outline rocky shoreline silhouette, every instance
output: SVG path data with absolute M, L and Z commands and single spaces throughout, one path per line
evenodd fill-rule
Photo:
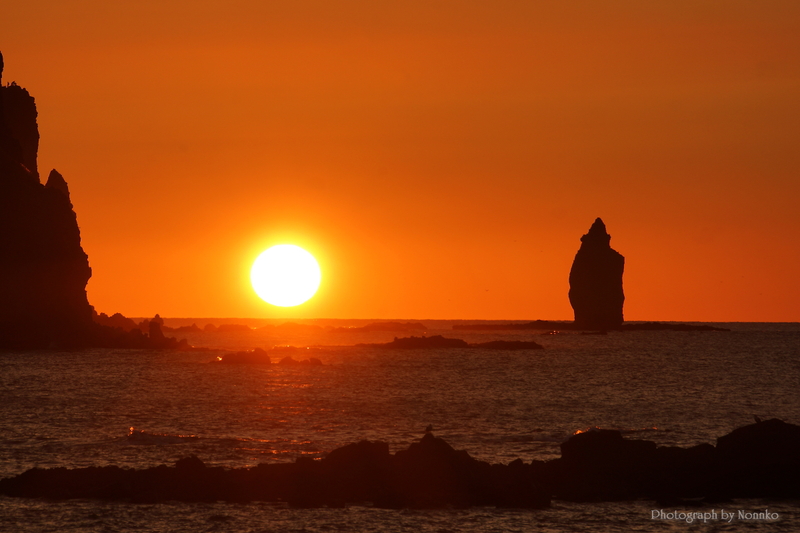
M 773 419 L 741 427 L 717 439 L 717 445 L 703 444 L 688 448 L 657 446 L 653 441 L 625 439 L 619 431 L 598 429 L 576 434 L 561 444 L 561 457 L 553 460 L 525 462 L 518 458 L 508 464 L 492 464 L 474 459 L 467 451 L 457 450 L 428 430 L 420 440 L 392 455 L 386 442 L 363 441 L 335 449 L 319 461 L 300 456 L 294 463 L 262 464 L 252 468 L 228 468 L 209 466 L 195 455 L 179 460 L 171 468 L 165 465 L 139 470 L 113 466 L 78 468 L 31 469 L 16 476 L 0 480 L 0 494 L 10 497 L 61 499 L 86 498 L 135 502 L 192 501 L 259 501 L 282 502 L 295 507 L 335 507 L 366 503 L 385 508 L 431 508 L 485 506 L 537 509 L 549 507 L 552 500 L 594 502 L 651 499 L 662 505 L 702 505 L 742 498 L 800 498 L 800 426 Z

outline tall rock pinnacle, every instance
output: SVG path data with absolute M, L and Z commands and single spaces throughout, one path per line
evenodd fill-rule
M 87 255 L 82 248 L 77 218 L 70 201 L 66 183 L 58 172 L 51 174 L 47 186 L 40 183 L 35 164 L 39 138 L 34 100 L 26 90 L 14 84 L 6 86 L 0 85 L 0 251 L 0 348 L 39 348 L 80 344 L 93 326 L 92 315 L 85 288 L 91 274 Z M 0 55 L 0 77 L 2 73 L 2 59 Z
M 574 259 L 569 278 L 570 287 L 569 298 L 574 311 L 575 323 L 580 328 L 601 330 L 617 328 L 622 325 L 624 296 L 622 282 L 624 267 L 624 257 L 610 247 L 611 236 L 607 233 L 605 225 L 601 219 L 597 218 L 586 235 L 581 236 L 581 245 Z
M 94 322 L 105 315 L 97 315 L 87 299 L 86 286 L 92 274 L 87 255 L 82 248 L 80 232 L 67 183 L 59 172 L 52 169 L 45 185 L 40 182 L 36 164 L 39 138 L 35 101 L 26 90 L 14 83 L 5 86 L 0 83 L 0 350 L 7 349 L 77 348 L 102 347 L 152 349 L 186 349 L 188 344 L 154 330 L 149 337 L 139 329 L 128 331 Z M 0 82 L 2 82 L 3 58 L 0 53 Z

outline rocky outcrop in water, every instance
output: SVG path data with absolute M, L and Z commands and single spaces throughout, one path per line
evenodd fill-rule
M 602 220 L 597 218 L 586 235 L 581 236 L 581 246 L 575 257 L 569 276 L 569 299 L 574 311 L 575 323 L 577 328 L 599 330 L 619 328 L 622 324 L 624 296 L 622 282 L 624 266 L 624 257 L 610 247 L 610 237 Z
M 366 346 L 390 349 L 430 349 L 453 348 L 468 348 L 469 344 L 465 341 L 461 339 L 446 338 L 440 335 L 425 337 L 418 337 L 414 336 L 399 338 L 395 337 L 394 340 L 388 343 L 370 344 L 357 344 L 357 346 Z
M 322 366 L 323 364 L 320 359 L 313 357 L 302 359 L 296 359 L 290 354 L 299 355 L 306 355 L 310 352 L 318 351 L 317 349 L 305 348 L 300 348 L 292 346 L 274 347 L 269 352 L 257 347 L 251 351 L 240 351 L 218 356 L 216 360 L 211 362 L 222 364 L 246 364 L 267 365 L 272 363 L 271 356 L 281 357 L 276 364 L 286 366 Z
M 423 324 L 418 322 L 407 322 L 388 321 L 380 322 L 370 323 L 360 327 L 338 327 L 331 329 L 331 332 L 338 333 L 373 332 L 382 332 L 387 331 L 406 332 L 427 331 L 428 328 Z
M 468 343 L 461 339 L 446 338 L 440 335 L 425 337 L 417 337 L 415 336 L 400 338 L 395 337 L 392 342 L 384 343 L 356 344 L 357 347 L 368 347 L 386 349 L 398 349 L 402 350 L 413 349 L 438 349 L 461 348 L 477 349 L 500 350 L 520 350 L 541 349 L 544 347 L 533 341 L 512 341 L 500 340 L 477 343 Z
M 586 329 L 578 326 L 573 322 L 536 320 L 532 322 L 520 323 L 490 323 L 453 325 L 452 330 L 481 331 L 534 330 L 544 330 L 551 332 L 568 331 Z M 729 331 L 731 329 L 703 324 L 666 323 L 657 322 L 643 322 L 639 323 L 627 323 L 615 328 L 604 328 L 622 331 Z

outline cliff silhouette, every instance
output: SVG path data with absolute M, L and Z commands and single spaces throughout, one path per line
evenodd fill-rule
M 33 348 L 98 346 L 167 347 L 177 341 L 131 334 L 93 322 L 94 309 L 88 302 L 86 287 L 92 273 L 87 255 L 82 247 L 77 217 L 71 202 L 67 183 L 59 172 L 52 169 L 45 184 L 40 182 L 37 164 L 39 138 L 35 100 L 26 90 L 15 83 L 2 85 L 3 57 L 0 53 L 0 251 L 0 348 L 24 349 Z
M 624 257 L 610 247 L 611 236 L 607 233 L 605 225 L 601 219 L 597 218 L 587 233 L 581 237 L 581 245 L 575 257 L 569 276 L 569 299 L 574 311 L 575 326 L 582 329 L 592 329 L 603 330 L 619 328 L 623 322 L 623 310 L 624 296 L 622 282 L 624 267 Z
M 12 347 L 45 346 L 57 339 L 86 329 L 92 325 L 92 308 L 89 304 L 85 289 L 91 274 L 87 255 L 81 246 L 79 228 L 66 183 L 57 170 L 51 172 L 46 184 L 42 185 L 39 180 L 36 162 L 39 140 L 35 101 L 24 88 L 14 85 L 0 86 L 2 109 L 0 116 L 0 247 L 3 251 L 0 261 L 0 338 L 3 345 Z M 3 61 L 0 55 L 0 82 L 2 78 Z

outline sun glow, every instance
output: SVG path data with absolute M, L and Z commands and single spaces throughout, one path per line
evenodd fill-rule
M 297 246 L 288 244 L 283 244 L 271 247 L 259 255 L 253 264 L 250 275 L 253 288 L 259 297 L 273 305 L 283 307 L 289 307 L 301 304 L 309 300 L 316 292 L 321 282 L 321 273 L 319 265 L 314 257 L 307 251 Z

